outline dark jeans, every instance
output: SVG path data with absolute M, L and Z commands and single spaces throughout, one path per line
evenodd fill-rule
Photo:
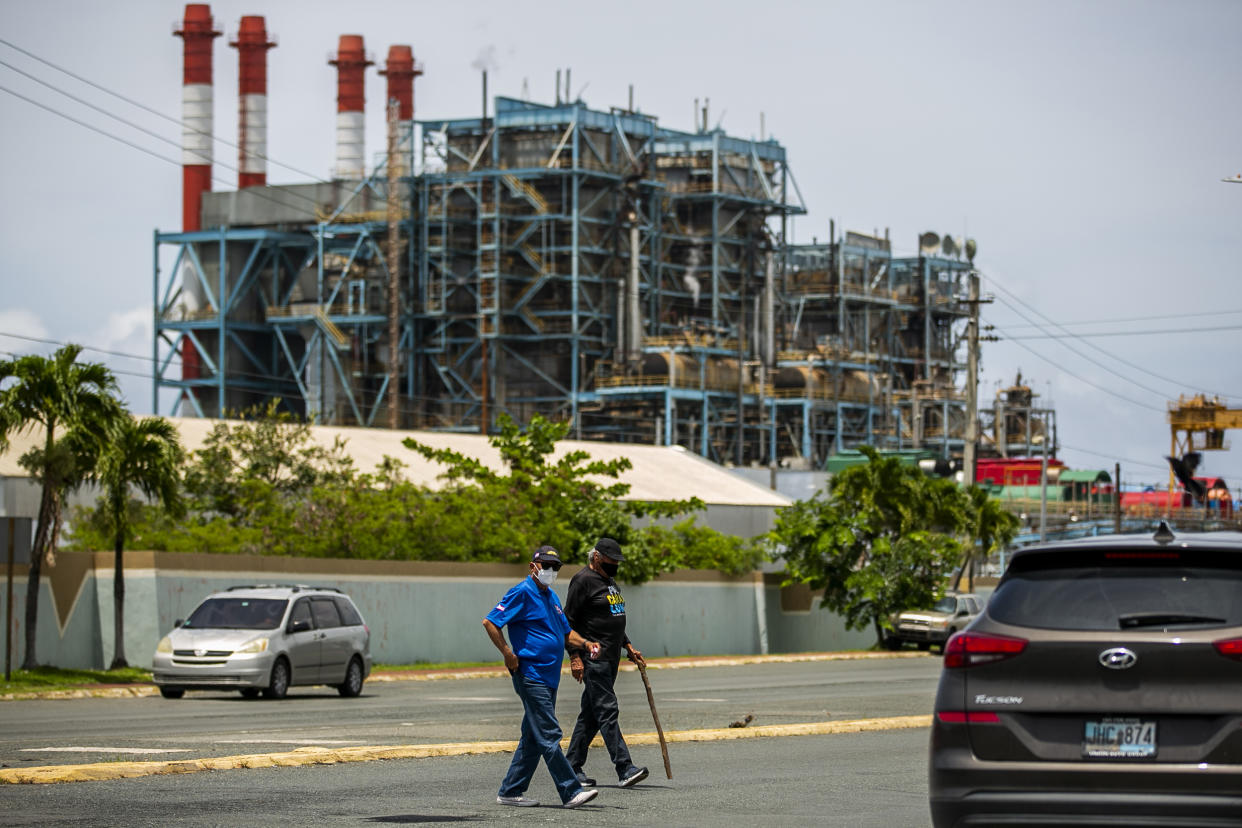
M 499 796 L 510 797 L 521 796 L 526 792 L 541 756 L 555 782 L 562 804 L 572 798 L 582 787 L 559 745 L 562 732 L 555 715 L 556 689 L 525 676 L 519 671 L 513 678 L 514 689 L 523 703 L 524 715 L 521 725 L 521 737 L 499 791 Z
M 581 702 L 581 711 L 576 723 L 566 755 L 569 762 L 575 770 L 581 770 L 586 759 L 590 744 L 597 733 L 601 735 L 617 772 L 618 778 L 622 778 L 635 768 L 619 727 L 617 698 L 613 689 L 620 662 L 584 660 L 584 686 Z

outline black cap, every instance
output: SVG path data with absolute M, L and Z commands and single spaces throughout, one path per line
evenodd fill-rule
M 595 545 L 594 549 L 605 556 L 614 561 L 623 561 L 624 557 L 619 544 L 613 539 L 605 537 L 599 539 Z
M 556 549 L 549 545 L 542 546 L 533 553 L 532 562 L 542 564 L 546 562 L 560 565 L 562 562 Z

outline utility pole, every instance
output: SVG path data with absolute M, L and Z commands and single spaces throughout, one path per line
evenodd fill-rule
M 967 416 L 963 452 L 963 481 L 968 488 L 976 483 L 977 450 L 979 438 L 978 427 L 978 381 L 980 341 L 997 341 L 998 337 L 991 335 L 981 335 L 980 316 L 980 305 L 991 303 L 992 297 L 981 297 L 979 272 L 972 267 L 969 276 L 969 296 L 967 302 L 971 308 L 967 332 L 968 345 L 967 364 Z
M 1114 534 L 1121 534 L 1121 479 L 1120 464 L 1115 462 L 1114 489 Z
M 398 195 L 400 165 L 397 160 L 398 140 L 399 103 L 395 98 L 388 101 L 387 140 L 387 247 L 386 253 L 388 274 L 388 331 L 389 351 L 388 374 L 388 428 L 398 429 L 399 343 L 399 280 L 400 242 L 399 238 L 400 206 Z
M 967 384 L 967 418 L 963 451 L 963 480 L 966 487 L 972 487 L 976 481 L 976 457 L 978 438 L 978 366 L 980 281 L 978 273 L 972 268 L 969 277 L 969 294 L 970 316 L 968 325 Z

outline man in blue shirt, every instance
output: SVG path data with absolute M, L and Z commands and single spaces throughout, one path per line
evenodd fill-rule
M 560 678 L 562 657 L 566 646 L 587 651 L 592 659 L 598 657 L 600 644 L 586 640 L 570 628 L 558 598 L 551 588 L 562 564 L 556 549 L 544 545 L 535 552 L 529 565 L 529 575 L 508 591 L 484 619 L 483 624 L 490 639 L 501 653 L 524 709 L 520 740 L 497 796 L 498 804 L 518 806 L 538 806 L 538 801 L 524 796 L 541 756 L 553 778 L 564 807 L 576 808 L 594 799 L 599 791 L 583 787 L 560 747 L 562 732 L 555 715 L 556 693 Z M 505 641 L 500 629 L 508 625 L 512 647 Z

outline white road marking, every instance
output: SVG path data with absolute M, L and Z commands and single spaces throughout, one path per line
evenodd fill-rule
M 285 744 L 308 745 L 354 745 L 363 743 L 358 740 L 298 739 L 251 738 L 247 739 L 220 739 L 214 740 L 214 744 Z
M 193 752 L 189 749 L 128 748 L 89 746 L 69 746 L 62 747 L 26 748 L 20 751 L 25 752 L 50 752 L 73 753 L 105 753 L 128 754 L 157 754 Z
M 460 696 L 455 697 L 431 697 L 431 700 L 437 701 L 460 702 L 498 702 L 506 700 L 501 697 Z
M 680 698 L 674 697 L 672 698 L 665 698 L 664 701 L 675 702 L 695 702 L 718 703 L 725 703 L 727 700 L 723 698 Z

